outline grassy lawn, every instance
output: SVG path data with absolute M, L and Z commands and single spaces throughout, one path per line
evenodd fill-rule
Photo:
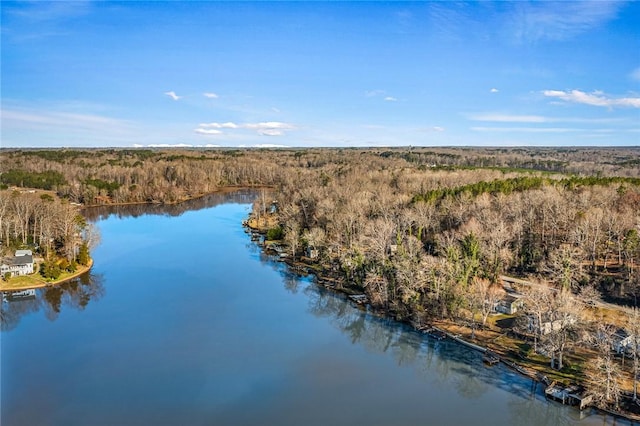
M 513 324 L 514 316 L 501 314 L 489 316 L 486 328 L 482 330 L 478 329 L 475 332 L 475 338 L 471 338 L 472 330 L 468 327 L 451 323 L 439 323 L 438 325 L 450 332 L 468 341 L 487 348 L 498 354 L 506 360 L 512 362 L 526 370 L 532 376 L 538 372 L 545 375 L 550 379 L 565 383 L 580 382 L 584 383 L 587 379 L 584 373 L 584 366 L 588 359 L 594 356 L 594 352 L 588 349 L 578 348 L 568 349 L 563 361 L 564 365 L 562 370 L 558 371 L 550 368 L 550 362 L 548 358 L 533 351 L 532 343 L 514 337 L 508 332 Z M 625 382 L 624 388 L 629 384 Z
M 76 272 L 64 272 L 56 279 L 45 279 L 39 274 L 37 270 L 34 274 L 12 277 L 8 281 L 0 280 L 0 291 L 22 290 L 26 289 L 43 287 L 49 285 L 53 285 L 58 284 L 84 273 L 90 269 L 92 265 L 92 261 L 88 266 L 78 265 Z

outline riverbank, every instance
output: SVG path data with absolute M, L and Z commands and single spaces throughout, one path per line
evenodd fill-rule
M 231 193 L 242 190 L 258 190 L 262 189 L 269 190 L 274 189 L 270 186 L 264 185 L 244 185 L 240 186 L 226 186 L 215 189 L 215 190 L 183 198 L 173 201 L 140 201 L 118 202 L 108 202 L 89 204 L 80 204 L 81 209 L 89 209 L 99 207 L 119 206 L 140 205 L 175 205 L 186 202 L 203 198 L 215 194 L 222 194 Z
M 372 307 L 359 287 L 347 284 L 340 275 L 326 270 L 317 260 L 302 256 L 294 260 L 283 247 L 261 243 L 259 238 L 251 237 L 265 250 L 271 250 L 294 272 L 313 275 L 318 285 L 333 291 L 347 295 L 355 303 L 377 316 L 389 318 L 409 325 L 420 332 L 440 338 L 447 338 L 485 354 L 490 354 L 490 358 L 505 365 L 520 374 L 542 384 L 544 388 L 552 383 L 559 383 L 568 386 L 575 383 L 583 383 L 587 380 L 580 366 L 590 354 L 580 354 L 580 357 L 566 357 L 566 364 L 571 366 L 561 371 L 550 368 L 548 359 L 532 350 L 531 343 L 513 331 L 514 315 L 497 314 L 489 317 L 486 327 L 441 319 L 416 320 L 412 318 L 401 318 L 388 310 Z M 623 407 L 631 407 L 631 411 L 600 410 L 596 407 L 588 406 L 603 413 L 635 422 L 640 422 L 640 410 L 636 410 L 632 399 L 626 393 L 623 397 Z M 248 220 L 243 223 L 251 233 L 265 234 L 267 226 L 260 226 L 254 221 Z
M 63 273 L 58 279 L 52 280 L 46 280 L 36 272 L 34 274 L 15 277 L 10 278 L 9 281 L 0 281 L 0 291 L 18 291 L 55 286 L 63 283 L 82 275 L 90 270 L 93 265 L 93 259 L 90 260 L 88 265 L 79 265 L 76 271 L 71 273 Z

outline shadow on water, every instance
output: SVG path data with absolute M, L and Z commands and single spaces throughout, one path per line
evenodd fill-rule
M 254 200 L 258 197 L 259 191 L 255 189 L 246 189 L 230 192 L 211 193 L 205 196 L 175 204 L 146 204 L 108 205 L 83 208 L 82 213 L 88 220 L 93 222 L 107 219 L 113 215 L 119 218 L 138 217 L 146 215 L 179 216 L 188 211 L 195 211 L 214 207 L 223 204 L 252 204 Z
M 0 317 L 1 331 L 5 332 L 16 328 L 22 317 L 42 310 L 46 318 L 54 322 L 64 309 L 84 310 L 89 303 L 100 299 L 104 295 L 103 276 L 89 272 L 67 282 L 55 286 L 27 291 L 13 292 L 2 292 L 2 304 L 0 308 Z

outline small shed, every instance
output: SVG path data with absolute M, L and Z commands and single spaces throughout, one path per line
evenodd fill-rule
M 523 305 L 522 299 L 513 295 L 507 294 L 500 301 L 496 303 L 495 308 L 494 308 L 496 312 L 511 315 L 516 313 Z

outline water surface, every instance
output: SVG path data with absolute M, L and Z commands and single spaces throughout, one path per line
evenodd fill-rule
M 214 196 L 170 211 L 160 209 L 118 208 L 116 212 L 93 211 L 103 239 L 93 254 L 95 265 L 90 273 L 58 288 L 37 290 L 34 297 L 2 302 L 1 367 L 1 425 L 381 425 L 537 425 L 602 424 L 610 421 L 594 415 L 580 421 L 578 411 L 545 401 L 535 384 L 501 366 L 484 367 L 479 353 L 449 341 L 434 341 L 399 324 L 372 316 L 349 303 L 344 298 L 314 285 L 311 278 L 291 275 L 283 264 L 261 253 L 240 226 L 248 212 L 251 193 Z

